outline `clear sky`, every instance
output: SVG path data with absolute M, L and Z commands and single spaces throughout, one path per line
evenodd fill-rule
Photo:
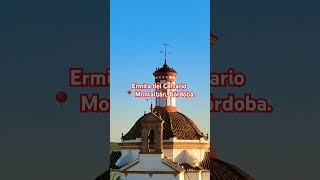
M 187 83 L 190 91 L 194 91 L 197 97 L 186 99 L 178 99 L 177 102 L 178 109 L 193 119 L 204 132 L 209 132 L 209 82 L 210 64 L 209 60 L 210 56 L 209 43 L 210 21 L 210 4 L 209 0 L 201 1 L 196 1 L 190 0 L 184 1 L 183 5 L 175 1 L 166 0 L 162 1 L 149 1 L 145 0 L 131 1 L 125 1 L 111 0 L 110 39 L 110 54 L 111 82 L 110 96 L 111 100 L 111 141 L 119 141 L 122 133 L 126 133 L 143 114 L 145 111 L 149 112 L 150 102 L 143 99 L 138 99 L 128 95 L 127 92 L 133 82 L 141 83 L 145 82 L 150 83 L 154 83 L 154 78 L 152 74 L 157 67 L 161 67 L 164 62 L 163 54 L 159 54 L 163 43 L 170 44 L 168 50 L 173 53 L 168 55 L 168 64 L 178 72 L 177 83 Z

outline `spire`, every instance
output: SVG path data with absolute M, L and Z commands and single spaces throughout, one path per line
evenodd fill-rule
M 164 46 L 164 50 L 161 50 L 160 53 L 164 54 L 164 57 L 165 61 L 163 67 L 168 67 L 167 62 L 167 54 L 171 54 L 172 53 L 167 51 L 167 46 L 168 48 L 169 44 L 165 43 L 162 45 Z

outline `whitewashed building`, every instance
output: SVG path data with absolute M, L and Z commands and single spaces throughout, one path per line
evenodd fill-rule
M 123 179 L 135 179 L 139 180 L 150 179 L 169 180 L 174 179 L 187 180 L 254 180 L 254 178 L 236 166 L 223 161 L 219 159 L 211 144 L 211 153 L 209 149 L 208 135 L 203 135 L 191 119 L 177 110 L 175 98 L 170 98 L 156 98 L 156 104 L 155 109 L 151 107 L 150 112 L 141 117 L 133 126 L 128 133 L 122 136 L 122 142 L 120 143 L 121 151 L 115 151 L 111 153 L 110 160 L 109 169 L 105 172 L 98 176 L 95 180 L 103 180 L 112 179 L 116 180 Z M 175 84 L 176 74 L 175 69 L 168 67 L 166 60 L 162 68 L 157 68 L 154 74 L 156 83 L 168 83 Z M 218 41 L 218 37 L 210 33 L 210 46 L 213 47 Z
M 110 169 L 111 175 L 110 179 L 139 180 L 149 179 L 170 180 L 210 180 L 209 159 L 209 147 L 208 135 L 204 135 L 198 128 L 196 124 L 188 117 L 177 110 L 175 97 L 161 98 L 156 98 L 156 104 L 154 108 L 151 106 L 149 113 L 144 114 L 122 138 L 122 142 L 118 144 L 122 150 L 117 152 L 112 152 L 111 156 Z M 156 83 L 170 83 L 175 84 L 177 72 L 168 66 L 165 59 L 163 67 L 159 68 L 153 73 Z M 168 90 L 160 89 L 157 91 L 170 91 Z

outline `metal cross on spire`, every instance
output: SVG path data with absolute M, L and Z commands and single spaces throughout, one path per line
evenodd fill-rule
M 172 53 L 167 51 L 167 47 L 170 45 L 166 43 L 163 43 L 164 49 L 165 50 L 161 50 L 160 53 L 164 54 L 165 58 L 165 64 L 166 66 L 166 62 L 167 54 L 171 54 Z

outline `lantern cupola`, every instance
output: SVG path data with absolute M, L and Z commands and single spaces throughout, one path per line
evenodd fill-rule
M 165 61 L 162 67 L 161 68 L 157 68 L 155 72 L 153 74 L 155 78 L 155 83 L 158 84 L 162 84 L 162 88 L 155 91 L 160 92 L 167 92 L 168 95 L 169 93 L 169 91 L 176 91 L 176 89 L 165 89 L 163 88 L 163 84 L 174 84 L 176 83 L 176 79 L 177 73 L 174 69 L 167 64 L 167 61 L 165 57 Z M 176 101 L 175 97 L 157 97 L 156 100 L 155 109 L 153 110 L 158 111 L 176 112 Z

